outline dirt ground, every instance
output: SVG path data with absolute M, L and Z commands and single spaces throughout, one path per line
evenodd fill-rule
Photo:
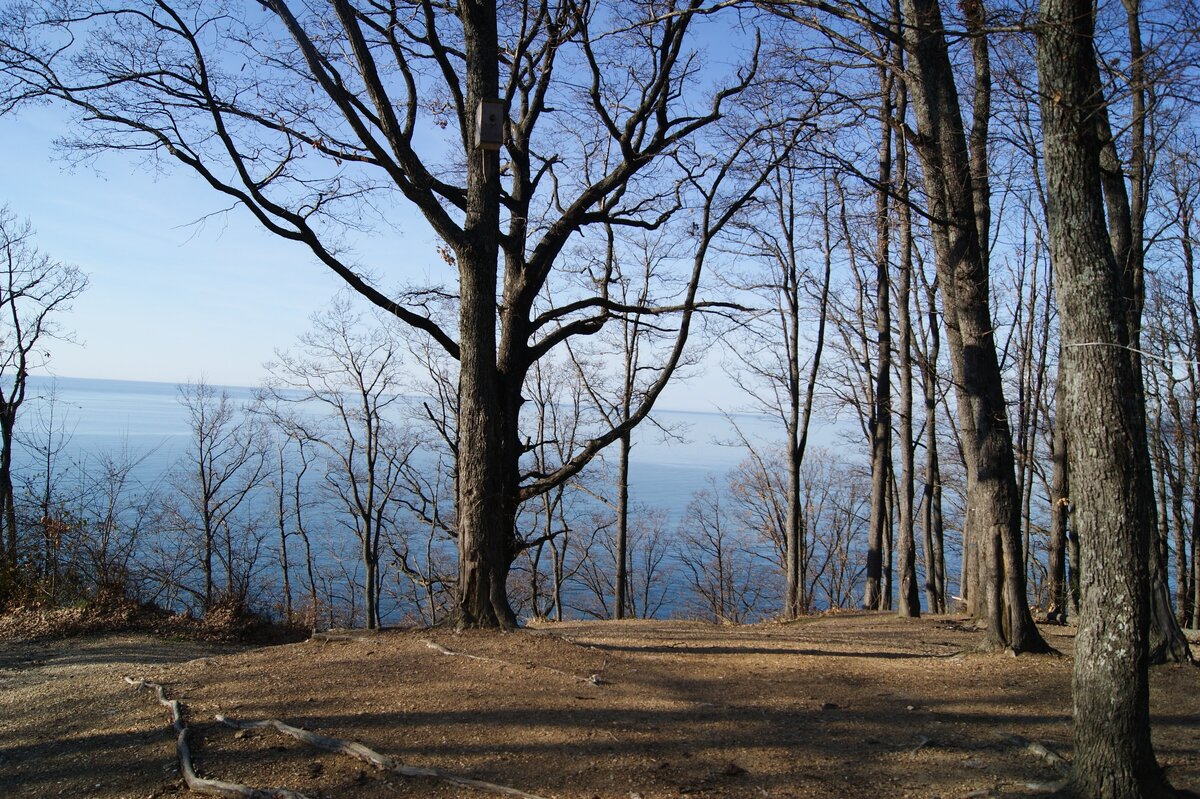
M 315 751 L 273 731 L 236 732 L 213 721 L 217 712 L 239 719 L 275 718 L 327 735 L 356 740 L 409 765 L 432 767 L 560 799 L 661 799 L 665 797 L 960 797 L 1025 795 L 1058 775 L 1044 760 L 1005 739 L 1016 733 L 1070 757 L 1070 658 L 976 653 L 978 634 L 950 618 L 901 620 L 889 615 L 856 613 L 740 628 L 677 622 L 568 622 L 510 634 L 407 631 L 250 649 L 119 634 L 36 642 L 0 642 L 0 797 L 172 797 L 185 795 L 166 714 L 149 693 L 135 691 L 122 681 L 124 674 L 161 682 L 186 705 L 200 775 L 259 786 L 286 787 L 310 797 L 484 797 L 490 794 L 429 779 L 386 774 L 345 756 Z M 1155 668 L 1152 679 L 1154 745 L 1175 786 L 1200 792 L 1200 668 L 1170 666 Z M 1059 651 L 1071 651 L 1070 629 L 1042 628 Z

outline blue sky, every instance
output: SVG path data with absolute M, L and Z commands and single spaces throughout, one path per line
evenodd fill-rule
M 308 328 L 309 320 L 343 285 L 303 247 L 267 234 L 243 209 L 203 219 L 227 206 L 223 199 L 188 172 L 173 169 L 159 174 L 145 164 L 119 153 L 104 154 L 92 163 L 73 166 L 51 144 L 67 122 L 62 111 L 43 107 L 0 119 L 0 150 L 5 154 L 0 199 L 18 217 L 31 220 L 39 249 L 54 258 L 77 265 L 90 275 L 91 285 L 64 321 L 81 344 L 58 342 L 52 346 L 51 373 L 60 376 L 178 382 L 204 377 L 212 383 L 253 386 L 264 376 L 263 364 Z M 387 280 L 423 282 L 422 275 L 445 268 L 439 261 L 430 232 L 414 217 L 397 240 L 366 242 L 365 263 L 390 263 L 392 269 L 409 274 L 386 275 Z M 697 392 L 697 382 L 670 388 L 661 405 L 686 410 L 731 409 L 742 403 L 714 359 L 704 378 L 705 391 Z
M 54 344 L 51 370 L 58 375 L 176 382 L 204 375 L 213 382 L 241 385 L 256 383 L 275 347 L 288 345 L 307 325 L 307 318 L 336 292 L 340 284 L 299 247 L 277 239 L 258 228 L 246 213 L 237 211 L 192 224 L 223 207 L 220 198 L 183 172 L 156 175 L 144 165 L 118 154 L 104 155 L 91 165 L 71 166 L 51 144 L 64 119 L 52 109 L 38 109 L 0 120 L 0 144 L 7 162 L 0 197 L 17 216 L 31 220 L 40 250 L 54 258 L 77 265 L 90 275 L 91 285 L 65 321 L 84 345 Z

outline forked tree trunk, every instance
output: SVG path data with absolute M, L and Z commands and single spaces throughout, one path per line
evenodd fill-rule
M 1130 357 L 1122 355 L 1130 340 L 1123 282 L 1109 242 L 1100 182 L 1099 147 L 1093 118 L 1100 105 L 1094 90 L 1093 7 L 1090 0 L 1042 0 L 1037 56 L 1050 204 L 1049 222 L 1056 276 L 1064 366 L 1064 399 L 1070 411 L 1068 450 L 1085 580 L 1081 581 L 1080 630 L 1076 640 L 1073 683 L 1075 753 L 1071 788 L 1077 797 L 1160 797 L 1169 793 L 1151 749 L 1147 657 L 1150 606 L 1147 566 L 1155 516 L 1144 422 L 1135 391 L 1140 378 Z
M 800 312 L 800 267 L 794 249 L 794 238 L 789 236 L 787 269 L 788 311 L 786 323 L 792 344 L 789 360 L 788 474 L 785 543 L 785 618 L 793 619 L 808 611 L 811 601 L 807 577 L 808 552 L 803 502 L 802 469 L 806 454 L 818 376 L 820 371 L 827 327 L 832 271 L 833 249 L 827 176 L 823 185 L 822 219 L 824 271 L 820 296 L 817 335 L 802 402 L 800 394 L 800 353 L 802 318 Z M 789 204 L 789 214 L 794 212 Z
M 990 311 L 989 276 L 981 242 L 971 164 L 939 6 L 936 0 L 905 0 L 905 44 L 908 51 L 910 93 L 918 124 L 918 151 L 921 156 L 929 206 L 952 365 L 957 391 L 959 421 L 967 472 L 967 535 L 978 544 L 980 561 L 987 569 L 987 646 L 1012 648 L 1016 652 L 1045 651 L 1049 648 L 1036 628 L 1028 607 L 1021 541 L 1019 496 L 1016 488 L 1012 437 L 1008 421 Z
M 936 420 L 938 403 L 938 381 L 937 364 L 940 352 L 939 316 L 937 311 L 936 280 L 925 282 L 926 306 L 924 312 L 928 318 L 928 346 L 922 357 L 921 367 L 925 417 L 926 475 L 923 496 L 924 560 L 926 575 L 925 587 L 929 611 L 934 614 L 947 612 L 944 551 L 944 526 L 942 514 L 942 494 Z

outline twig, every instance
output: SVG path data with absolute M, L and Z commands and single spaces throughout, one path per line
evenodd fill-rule
M 360 743 L 323 735 L 289 725 L 277 719 L 240 721 L 217 714 L 216 720 L 230 727 L 243 730 L 252 729 L 272 728 L 301 742 L 322 750 L 347 755 L 363 761 L 378 769 L 396 773 L 404 776 L 432 778 L 460 786 L 476 788 L 523 799 L 543 799 L 538 796 L 509 787 L 450 773 L 434 768 L 409 765 L 373 750 Z
M 308 799 L 304 795 L 287 789 L 277 788 L 258 789 L 246 785 L 198 777 L 194 769 L 188 740 L 190 731 L 183 719 L 183 705 L 177 700 L 168 699 L 162 685 L 125 676 L 124 680 L 136 690 L 147 689 L 155 694 L 159 703 L 169 710 L 173 729 L 176 734 L 176 746 L 181 772 L 188 789 L 196 793 L 238 799 Z

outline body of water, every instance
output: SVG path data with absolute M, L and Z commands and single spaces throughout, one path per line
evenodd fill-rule
M 102 454 L 126 451 L 139 461 L 132 476 L 139 484 L 165 486 L 164 478 L 188 451 L 192 441 L 188 412 L 180 400 L 180 388 L 175 384 L 72 378 L 31 378 L 29 395 L 18 423 L 26 446 L 16 452 L 15 467 L 19 486 L 22 472 L 38 469 L 34 451 L 47 440 L 47 429 L 53 427 L 63 443 L 57 458 L 85 465 Z M 730 444 L 745 436 L 768 448 L 780 428 L 766 417 L 744 414 L 733 417 L 715 413 L 683 412 L 666 409 L 655 412 L 655 418 L 671 435 L 652 425 L 644 425 L 636 432 L 631 459 L 631 502 L 639 509 L 652 509 L 669 538 L 675 536 L 688 503 L 698 491 L 724 487 L 727 473 L 747 457 L 745 447 Z M 340 551 L 342 555 L 324 555 L 324 562 L 332 568 L 334 558 L 353 563 L 354 539 L 348 530 L 341 530 L 342 540 L 325 541 L 329 552 Z M 253 388 L 223 387 L 238 404 L 253 401 Z M 678 610 L 680 587 L 673 585 L 664 612 Z M 677 553 L 670 554 L 664 572 L 680 579 Z M 615 459 L 615 448 L 607 455 Z
M 40 419 L 46 419 L 49 402 L 54 401 L 54 423 L 65 440 L 64 454 L 75 459 L 85 454 L 126 449 L 147 456 L 139 467 L 139 475 L 145 483 L 171 468 L 191 443 L 188 413 L 180 401 L 180 386 L 168 383 L 74 378 L 33 378 L 19 424 L 26 438 L 45 439 Z M 654 412 L 654 418 L 671 431 L 669 437 L 648 423 L 636 431 L 631 456 L 631 500 L 665 510 L 676 518 L 696 491 L 707 488 L 711 479 L 721 480 L 746 457 L 746 449 L 734 443 L 742 433 L 759 445 L 768 446 L 781 429 L 767 417 L 749 414 L 733 415 L 664 409 Z M 254 388 L 217 386 L 238 403 L 250 404 L 254 397 Z M 616 458 L 615 445 L 600 458 Z

